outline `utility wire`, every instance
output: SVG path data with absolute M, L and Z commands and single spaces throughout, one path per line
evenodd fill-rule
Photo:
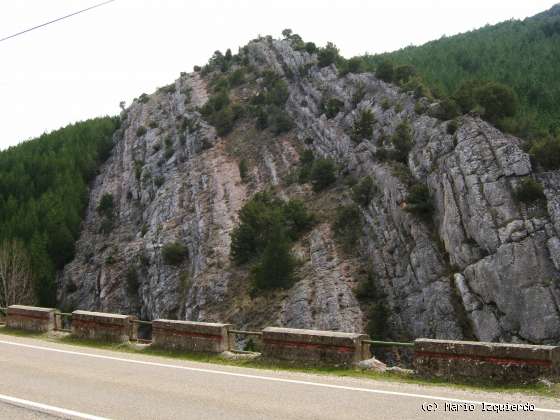
M 51 21 L 35 26 L 14 34 L 0 39 L 0 42 L 2 42 L 34 30 L 48 25 L 68 18 L 90 10 L 96 8 L 100 7 L 109 3 L 116 1 L 117 0 L 109 0 L 104 2 L 103 2 L 67 15 L 63 16 Z

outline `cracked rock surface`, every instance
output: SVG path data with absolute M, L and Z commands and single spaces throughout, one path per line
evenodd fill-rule
M 395 338 L 425 337 L 557 344 L 560 340 L 560 173 L 535 173 L 519 139 L 503 133 L 474 115 L 461 116 L 456 133 L 448 134 L 448 123 L 417 112 L 417 98 L 366 73 L 339 76 L 334 66 L 318 68 L 315 57 L 304 51 L 294 51 L 289 42 L 262 39 L 251 42 L 244 50 L 248 63 L 257 70 L 271 69 L 286 77 L 290 94 L 286 108 L 296 124 L 291 135 L 257 143 L 257 159 L 248 184 L 240 181 L 237 158 L 229 152 L 228 140 L 217 137 L 214 129 L 201 119 L 196 107 L 208 100 L 207 83 L 197 72 L 177 79 L 173 92 L 157 92 L 147 102 L 137 101 L 126 111 L 127 117 L 116 136 L 113 154 L 102 168 L 91 189 L 90 200 L 75 258 L 60 276 L 59 296 L 67 307 L 137 314 L 146 320 L 162 317 L 196 320 L 233 322 L 240 326 L 284 325 L 288 327 L 364 331 L 364 311 L 351 291 L 364 260 L 374 270 L 377 288 L 382 291 L 390 311 L 389 325 Z M 359 255 L 351 257 L 338 250 L 328 223 L 319 223 L 294 248 L 302 262 L 297 281 L 291 289 L 251 299 L 245 286 L 247 276 L 229 262 L 230 233 L 236 225 L 238 211 L 252 194 L 271 185 L 283 190 L 282 179 L 296 167 L 302 148 L 311 149 L 315 155 L 334 159 L 344 173 L 356 177 L 371 176 L 379 190 L 373 201 L 362 210 L 365 222 L 360 240 Z M 414 144 L 406 165 L 413 181 L 427 184 L 435 202 L 434 224 L 427 224 L 405 210 L 409 183 L 398 165 L 378 158 L 378 153 L 403 120 L 411 124 Z M 514 201 L 514 189 L 529 175 L 542 182 L 547 199 L 546 206 L 529 206 Z M 371 108 L 376 120 L 373 138 L 355 142 L 348 134 L 360 109 Z M 96 208 L 104 193 L 112 193 L 115 201 L 114 227 L 108 235 L 99 231 L 101 220 Z M 180 239 L 188 248 L 189 257 L 179 266 L 164 265 L 161 254 L 162 245 Z M 335 97 L 344 103 L 344 109 L 330 120 L 320 112 L 324 97 Z M 177 127 L 184 118 L 197 124 L 182 139 Z M 305 187 L 295 186 L 284 194 L 305 193 Z M 137 267 L 137 286 L 129 273 L 131 267 Z M 143 136 L 136 135 L 140 125 L 148 129 Z M 173 154 L 166 153 L 166 142 L 173 144 Z

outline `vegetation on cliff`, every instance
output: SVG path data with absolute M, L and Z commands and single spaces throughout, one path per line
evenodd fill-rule
M 80 232 L 80 224 L 88 199 L 88 183 L 93 180 L 101 163 L 109 156 L 113 145 L 112 136 L 119 124 L 118 118 L 104 117 L 76 123 L 0 152 L 0 240 L 23 244 L 18 252 L 26 253 L 31 265 L 35 301 L 42 305 L 56 305 L 55 275 L 74 255 L 74 243 Z M 107 212 L 110 204 L 107 198 L 101 211 Z
M 541 136 L 547 133 L 556 133 L 560 128 L 560 85 L 556 82 L 560 77 L 560 66 L 557 59 L 560 55 L 560 8 L 556 6 L 550 10 L 522 21 L 512 20 L 454 36 L 441 38 L 418 47 L 412 46 L 390 53 L 364 57 L 364 68 L 370 70 L 377 69 L 378 75 L 397 83 L 420 76 L 427 87 L 437 96 L 456 97 L 465 110 L 462 94 L 467 91 L 476 92 L 475 85 L 489 84 L 493 88 L 484 90 L 485 96 L 491 101 L 501 94 L 496 87 L 508 95 L 501 86 L 510 87 L 519 101 L 519 110 L 515 119 L 500 121 L 503 126 L 524 137 Z M 509 115 L 516 101 L 510 98 L 504 102 Z M 492 105 L 488 104 L 487 113 Z

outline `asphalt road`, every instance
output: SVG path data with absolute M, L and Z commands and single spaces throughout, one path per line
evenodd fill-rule
M 240 368 L 72 346 L 43 340 L 2 335 L 0 331 L 0 419 L 66 418 L 159 419 L 421 419 L 560 419 L 560 400 L 520 395 L 465 391 L 439 387 L 268 370 Z M 537 411 L 526 413 L 501 413 L 483 412 L 480 402 L 505 403 L 533 403 Z M 455 400 L 473 401 L 474 411 L 445 412 L 445 403 L 452 404 Z M 427 408 L 437 410 L 428 413 Z

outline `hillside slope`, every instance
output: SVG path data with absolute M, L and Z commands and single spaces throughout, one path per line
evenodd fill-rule
M 366 61 L 375 66 L 381 59 L 390 59 L 397 63 L 414 65 L 420 74 L 432 88 L 436 88 L 448 95 L 453 94 L 465 80 L 488 80 L 500 82 L 512 87 L 520 99 L 521 116 L 529 121 L 534 120 L 540 128 L 554 132 L 560 129 L 560 87 L 557 81 L 560 79 L 560 5 L 556 5 L 552 9 L 522 21 L 512 20 L 454 36 L 442 38 L 417 47 L 408 47 L 391 53 L 366 57 Z
M 118 127 L 118 118 L 102 117 L 73 124 L 0 152 L 0 242 L 3 252 L 14 247 L 23 249 L 33 274 L 34 296 L 29 298 L 42 305 L 51 306 L 56 304 L 56 271 L 61 269 L 74 257 L 74 243 L 80 232 L 80 224 L 88 197 L 88 184 L 94 177 L 99 166 L 108 156 L 113 146 L 112 140 L 113 134 Z M 3 274 L 11 269 L 5 253 L 1 259 Z M 17 303 L 3 301 L 4 295 L 0 285 L 0 305 Z
M 535 173 L 519 139 L 504 134 L 478 118 L 467 114 L 454 123 L 433 118 L 439 106 L 405 93 L 368 73 L 339 75 L 334 64 L 319 66 L 317 54 L 294 47 L 295 39 L 277 40 L 262 38 L 251 42 L 236 55 L 216 55 L 202 71 L 182 75 L 174 84 L 136 100 L 123 116 L 123 134 L 116 138 L 115 150 L 95 180 L 74 261 L 67 265 L 60 279 L 59 297 L 65 307 L 134 313 L 146 319 L 161 317 L 228 321 L 240 326 L 279 325 L 363 332 L 369 319 L 370 330 L 391 338 L 433 337 L 549 343 L 560 340 L 560 225 L 559 172 Z M 301 198 L 317 219 L 312 229 L 294 241 L 292 249 L 299 259 L 295 284 L 289 288 L 255 293 L 251 286 L 251 265 L 235 265 L 230 257 L 231 233 L 238 224 L 238 212 L 254 193 L 269 188 L 281 198 Z M 320 191 L 307 183 L 294 182 L 306 150 L 336 162 L 338 180 Z M 368 176 L 374 181 L 373 196 L 359 201 L 358 212 L 342 228 L 335 223 L 342 208 L 353 205 L 351 184 Z M 527 205 L 513 198 L 519 186 L 530 177 L 542 183 L 547 200 Z M 180 242 L 189 253 L 172 264 L 165 256 L 166 245 Z M 356 227 L 357 245 L 346 248 L 337 233 Z M 357 122 L 374 116 L 360 131 Z M 286 98 L 274 97 L 286 85 Z M 368 289 L 355 298 L 357 286 Z M 217 124 L 220 136 L 205 120 Z M 241 68 L 244 77 L 232 75 Z M 247 168 L 240 174 L 241 160 Z

